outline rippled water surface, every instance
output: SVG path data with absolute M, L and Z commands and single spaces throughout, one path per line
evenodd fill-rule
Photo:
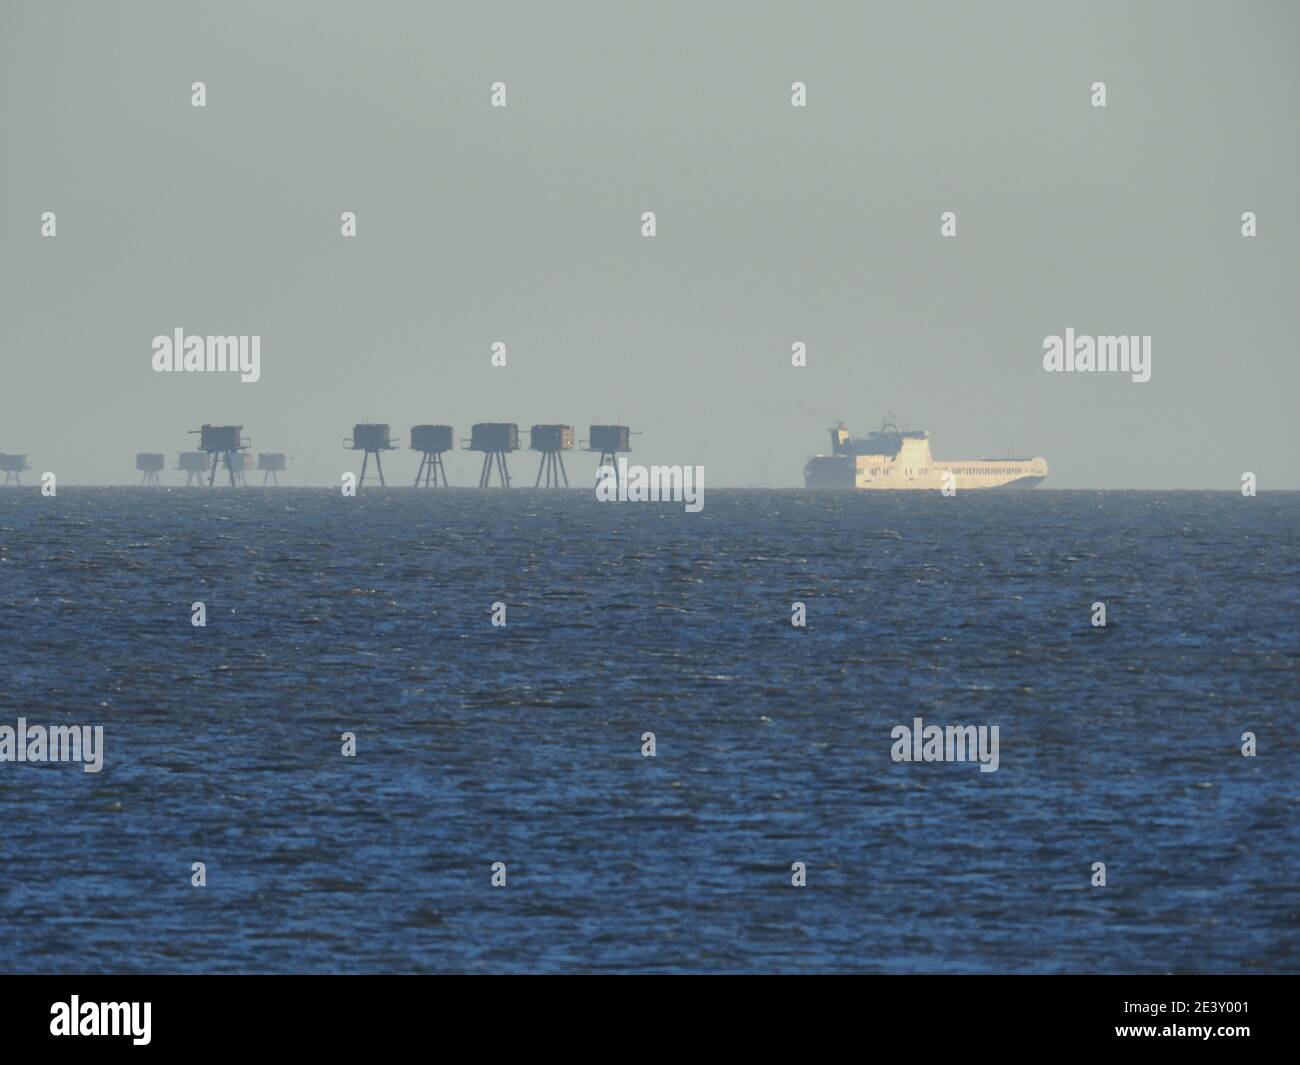
M 387 489 L 352 499 L 314 489 L 61 489 L 52 500 L 27 487 L 0 492 L 0 723 L 103 724 L 106 765 L 97 775 L 73 765 L 0 764 L 0 969 L 26 971 L 825 971 L 1260 971 L 1300 969 L 1300 746 L 1297 741 L 1299 494 L 1179 493 L 859 494 L 709 490 L 699 515 L 670 504 L 597 504 L 588 492 Z M 892 762 L 890 730 L 913 721 L 1000 726 L 1000 768 Z M 807 604 L 808 628 L 791 627 L 792 601 Z M 1092 602 L 1105 601 L 1110 625 L 1090 626 Z M 194 861 L 206 862 L 207 887 L 190 887 Z M 343 732 L 356 733 L 357 758 L 340 755 Z M 1239 753 L 1246 730 L 1258 736 L 1258 757 Z M 657 757 L 641 756 L 643 732 L 657 734 Z M 495 601 L 507 603 L 507 626 L 489 624 Z M 490 886 L 495 861 L 507 863 L 507 886 Z M 807 887 L 790 886 L 795 861 L 807 865 Z M 206 603 L 207 627 L 189 624 L 196 600 Z M 1108 886 L 1089 884 L 1096 861 L 1106 862 Z

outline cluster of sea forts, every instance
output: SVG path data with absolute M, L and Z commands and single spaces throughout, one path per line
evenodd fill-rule
M 204 425 L 190 434 L 199 436 L 199 450 L 180 452 L 176 469 L 186 474 L 186 485 L 214 485 L 219 471 L 231 486 L 246 484 L 248 472 L 263 472 L 262 484 L 279 484 L 278 475 L 286 471 L 288 456 L 279 452 L 251 454 L 251 440 L 244 435 L 242 425 Z M 599 467 L 615 466 L 617 454 L 630 452 L 631 429 L 621 425 L 590 425 L 587 440 L 577 441 L 573 425 L 540 424 L 530 427 L 530 450 L 542 454 L 534 487 L 566 487 L 570 486 L 562 454 L 580 444 L 582 450 L 600 454 Z M 479 423 L 472 426 L 470 437 L 461 441 L 464 449 L 484 454 L 478 487 L 487 488 L 495 475 L 503 488 L 512 485 L 507 456 L 520 449 L 519 426 L 514 423 Z M 449 485 L 442 454 L 455 448 L 454 427 L 447 425 L 416 425 L 410 429 L 409 448 L 422 454 L 414 486 Z M 387 424 L 357 424 L 342 446 L 364 453 L 357 487 L 363 485 L 372 455 L 380 485 L 385 485 L 381 454 L 401 447 Z M 161 485 L 160 475 L 167 465 L 163 453 L 140 453 L 135 456 L 135 469 L 142 474 L 142 485 Z M 0 471 L 5 472 L 5 483 L 21 483 L 21 473 L 31 468 L 26 455 L 0 454 Z
M 810 457 L 805 467 L 805 487 L 812 489 L 871 490 L 937 490 L 949 495 L 960 489 L 1033 488 L 1049 475 L 1046 459 L 1013 455 L 973 459 L 941 460 L 934 458 L 927 431 L 902 428 L 891 415 L 879 431 L 854 438 L 841 422 L 830 430 L 831 452 Z M 248 471 L 262 471 L 264 484 L 279 483 L 278 474 L 286 471 L 287 456 L 282 453 L 257 453 L 255 464 L 241 426 L 205 426 L 191 432 L 200 436 L 199 450 L 180 453 L 177 469 L 187 474 L 186 484 L 214 484 L 220 469 L 231 485 L 246 484 Z M 600 456 L 598 469 L 612 468 L 616 487 L 621 479 L 619 454 L 630 452 L 631 430 L 624 425 L 590 425 L 588 439 L 577 442 L 573 425 L 537 424 L 530 429 L 530 449 L 542 455 L 533 487 L 569 487 L 563 454 L 576 446 Z M 463 448 L 484 455 L 478 485 L 486 489 L 495 478 L 503 488 L 512 485 L 507 456 L 520 449 L 519 426 L 514 423 L 475 423 Z M 442 455 L 456 446 L 452 425 L 416 425 L 410 429 L 409 447 L 421 455 L 415 486 L 448 485 Z M 401 446 L 388 424 L 356 424 L 343 446 L 364 453 L 356 487 L 363 485 L 372 456 L 381 486 L 385 484 L 381 455 Z M 166 458 L 162 453 L 138 453 L 135 466 L 145 485 L 159 485 Z M 0 471 L 5 473 L 5 483 L 20 482 L 20 473 L 29 468 L 25 455 L 0 454 Z

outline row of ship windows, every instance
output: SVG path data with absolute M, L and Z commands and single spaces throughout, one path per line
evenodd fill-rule
M 1013 468 L 1007 467 L 963 467 L 951 470 L 954 474 L 971 475 L 1009 475 L 1017 471 Z M 928 474 L 928 468 L 907 468 L 903 471 L 907 476 L 920 475 Z M 878 476 L 882 474 L 882 467 L 873 467 L 870 472 L 872 476 Z M 893 472 L 892 468 L 883 471 L 886 476 Z

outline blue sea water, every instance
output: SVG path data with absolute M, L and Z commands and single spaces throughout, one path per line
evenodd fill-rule
M 1300 646 L 1300 495 L 1178 492 L 847 493 L 710 489 L 698 515 L 671 504 L 598 504 L 588 492 L 368 489 L 355 499 L 318 489 L 69 489 L 44 499 L 35 488 L 0 490 L 0 723 L 103 724 L 105 767 L 0 763 L 0 970 L 25 972 L 730 971 L 1051 972 L 1272 971 L 1300 969 L 1300 745 L 1296 737 Z M 1001 765 L 894 763 L 890 730 L 919 716 L 927 723 L 999 725 Z M 791 602 L 807 604 L 807 629 L 791 626 Z M 1090 625 L 1092 602 L 1106 602 L 1108 627 Z M 191 603 L 206 603 L 207 627 L 191 626 Z M 793 862 L 806 863 L 807 887 L 791 886 Z M 207 887 L 190 886 L 195 861 L 206 863 Z M 1244 731 L 1257 735 L 1258 756 L 1242 757 Z M 491 886 L 492 863 L 506 863 L 506 887 Z M 1093 862 L 1106 863 L 1107 886 L 1091 886 Z M 642 757 L 643 732 L 656 733 L 657 756 Z M 496 601 L 508 605 L 504 628 L 489 623 Z M 356 733 L 357 757 L 341 756 L 346 731 Z

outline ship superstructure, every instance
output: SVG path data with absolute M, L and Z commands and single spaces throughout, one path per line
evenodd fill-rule
M 935 460 L 932 455 L 928 433 L 922 430 L 901 429 L 893 420 L 885 422 L 881 429 L 864 437 L 851 437 L 842 422 L 830 430 L 832 453 L 811 458 L 805 468 L 805 483 L 808 488 L 862 489 L 941 489 L 950 483 L 956 490 L 1032 487 L 1042 481 L 1048 474 L 1047 461 L 1040 457 L 1026 459 L 1007 457 L 953 460 Z M 952 474 L 950 481 L 944 478 L 945 471 Z

